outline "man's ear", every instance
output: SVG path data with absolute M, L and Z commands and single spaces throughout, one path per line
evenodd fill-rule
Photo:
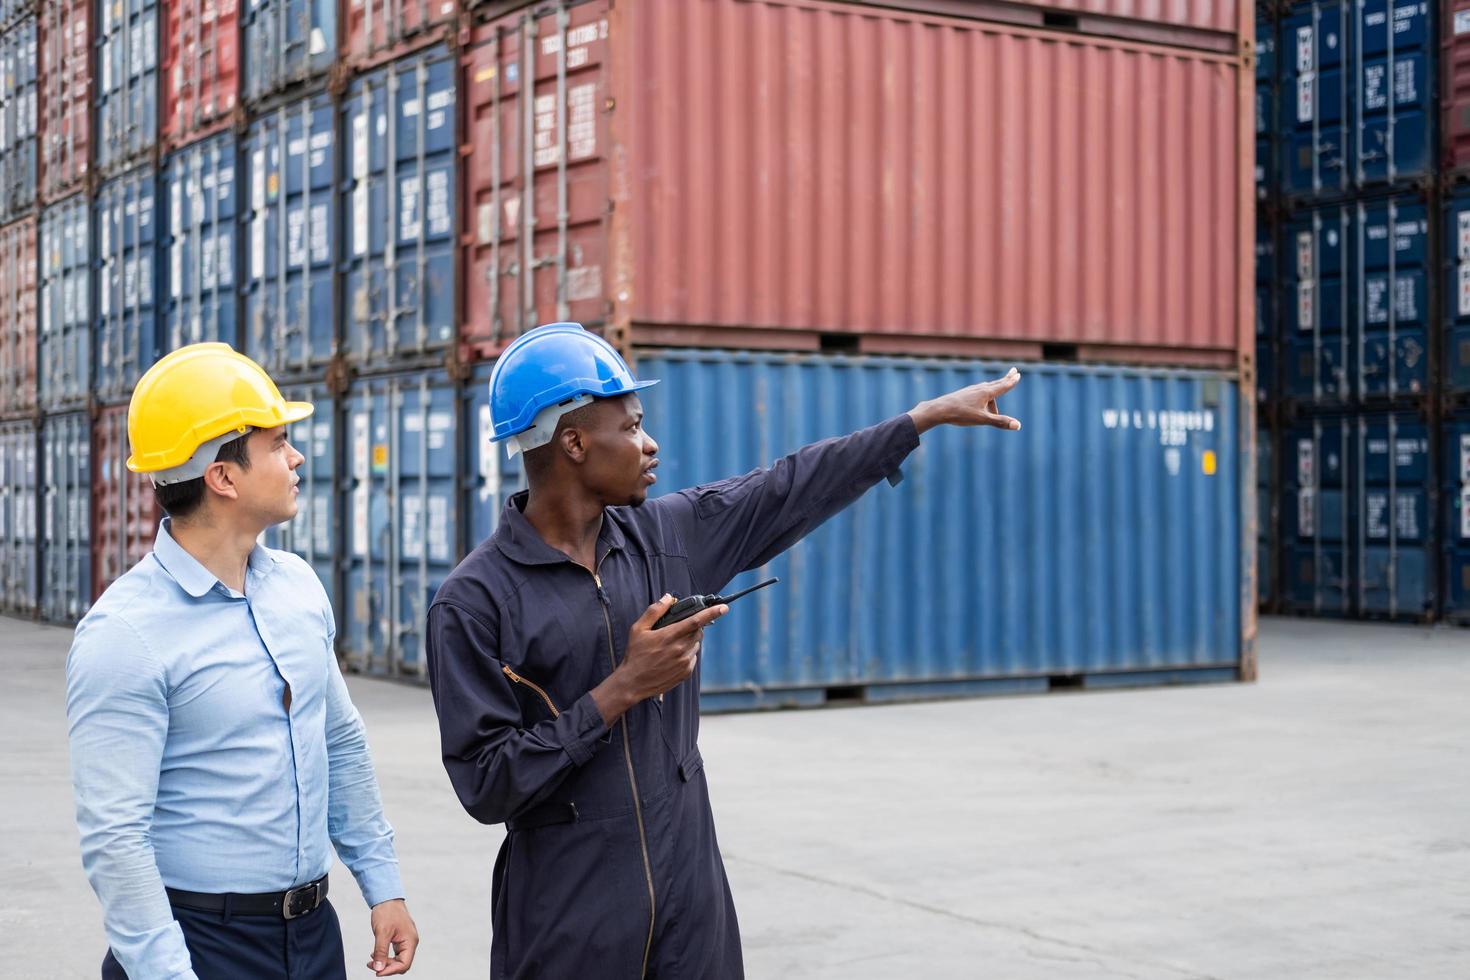
M 573 463 L 579 464 L 584 463 L 587 455 L 587 444 L 582 430 L 576 427 L 566 427 L 557 434 L 558 443 L 561 449 Z
M 231 499 L 238 499 L 239 495 L 238 488 L 233 480 L 229 464 L 222 462 L 216 462 L 209 465 L 203 476 L 206 491 Z

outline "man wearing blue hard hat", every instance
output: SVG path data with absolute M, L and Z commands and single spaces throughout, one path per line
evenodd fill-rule
M 523 454 L 530 489 L 509 499 L 495 531 L 450 574 L 429 609 L 426 658 L 441 732 L 442 758 L 461 803 L 477 820 L 508 826 L 493 872 L 492 977 L 729 978 L 744 976 L 738 926 L 716 836 L 698 741 L 699 649 L 702 630 L 727 611 L 722 603 L 658 630 L 653 627 L 679 597 L 718 593 L 738 574 L 768 562 L 885 478 L 897 483 L 900 465 L 930 427 L 946 424 L 1020 429 L 1020 422 L 999 414 L 995 400 L 1019 382 L 1019 373 L 944 395 L 870 428 L 802 448 L 766 469 L 648 500 L 659 459 L 636 392 L 657 382 L 636 380 L 612 345 L 576 324 L 556 323 L 529 331 L 503 352 L 490 379 L 494 439 Z

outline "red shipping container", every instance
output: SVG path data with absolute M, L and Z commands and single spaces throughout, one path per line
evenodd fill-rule
M 162 85 L 161 128 L 165 144 L 171 148 L 181 147 L 231 125 L 240 87 L 238 7 L 237 0 L 170 0 L 166 5 L 162 42 Z
M 819 0 L 690 0 L 675 5 L 595 2 L 513 13 L 475 28 L 462 54 L 461 343 L 467 355 L 490 356 L 528 326 L 561 318 L 597 324 L 619 345 L 687 345 L 1096 359 L 1248 367 L 1253 343 L 1253 72 L 1242 57 Z
M 37 403 L 37 339 L 36 335 L 37 295 L 37 225 L 34 216 L 0 227 L 0 417 L 34 413 Z
M 51 203 L 73 193 L 85 180 L 89 171 L 92 108 L 91 33 L 93 3 L 89 0 L 42 0 L 38 13 L 38 89 L 37 104 L 39 149 L 38 180 L 42 203 Z
M 127 470 L 125 463 L 128 454 L 127 405 L 121 405 L 100 410 L 93 428 L 92 487 L 92 594 L 94 601 L 117 578 L 152 550 L 161 517 L 150 482 L 146 477 Z
M 1445 170 L 1455 172 L 1470 171 L 1470 0 L 1445 0 L 1442 6 L 1443 21 L 1441 35 L 1442 88 L 1441 103 L 1442 133 L 1442 163 Z
M 448 38 L 451 32 L 449 27 L 456 19 L 459 8 L 455 0 L 346 0 L 344 5 L 345 19 L 340 28 L 340 53 L 342 61 L 353 68 L 360 70 L 379 65 Z
M 1247 36 L 1254 19 L 1254 4 L 1249 0 L 1048 0 L 1043 4 L 1020 3 L 1015 0 L 964 0 L 960 3 L 918 0 L 914 5 L 969 16 L 1141 40 L 1229 52 L 1238 50 L 1238 37 Z

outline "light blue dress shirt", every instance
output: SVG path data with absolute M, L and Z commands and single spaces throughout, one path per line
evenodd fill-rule
M 101 902 L 108 941 L 121 966 L 134 979 L 194 977 L 182 932 L 174 919 L 163 887 L 210 893 L 258 893 L 286 890 L 327 873 L 333 844 L 370 905 L 403 896 L 391 826 L 386 822 L 360 716 L 352 703 L 334 657 L 334 618 L 324 589 L 312 569 L 298 556 L 257 545 L 249 556 L 244 595 L 225 586 L 174 540 L 164 519 L 153 551 L 112 585 L 78 625 L 67 663 L 67 703 L 72 773 L 84 869 Z M 288 683 L 292 694 L 289 714 L 282 702 Z

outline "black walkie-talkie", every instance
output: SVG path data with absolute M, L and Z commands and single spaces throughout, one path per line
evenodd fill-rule
M 656 630 L 688 618 L 709 607 L 729 603 L 754 591 L 779 582 L 779 578 L 774 577 L 748 588 L 728 596 L 714 594 L 689 596 L 678 600 L 652 627 Z

